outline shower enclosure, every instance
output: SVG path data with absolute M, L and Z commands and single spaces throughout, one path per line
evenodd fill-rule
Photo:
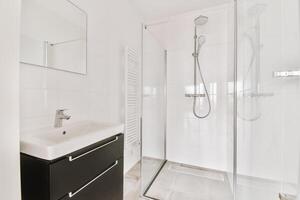
M 141 118 L 142 122 L 141 137 L 142 142 L 141 169 L 141 194 L 145 199 L 178 200 L 176 199 L 224 200 L 300 200 L 300 180 L 300 140 L 298 127 L 300 116 L 300 0 L 236 0 L 206 8 L 201 8 L 171 17 L 165 20 L 143 26 L 142 107 Z M 202 46 L 198 56 L 204 81 L 197 75 L 197 84 L 194 84 L 195 67 L 194 37 L 195 19 L 200 16 L 208 16 L 208 21 L 197 27 L 197 33 L 205 38 L 205 42 L 197 41 Z M 199 119 L 193 114 L 193 102 L 196 98 L 197 113 L 206 114 L 210 103 L 211 111 L 207 118 Z

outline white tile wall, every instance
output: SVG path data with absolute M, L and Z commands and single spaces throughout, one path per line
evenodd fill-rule
M 282 192 L 290 192 L 285 190 L 288 182 L 294 184 L 298 183 L 299 163 L 299 133 L 298 129 L 299 109 L 299 78 L 291 78 L 283 79 L 273 78 L 273 71 L 289 70 L 293 69 L 300 70 L 300 64 L 299 55 L 300 51 L 299 12 L 299 1 L 295 0 L 260 0 L 254 1 L 242 0 L 239 5 L 239 40 L 241 44 L 244 39 L 244 35 L 252 32 L 255 23 L 259 18 L 260 22 L 260 68 L 260 92 L 265 93 L 273 93 L 273 96 L 256 98 L 247 98 L 240 95 L 238 100 L 239 104 L 238 109 L 241 116 L 250 116 L 255 112 L 261 113 L 261 117 L 257 120 L 251 122 L 238 118 L 238 173 L 246 175 L 274 180 L 282 182 Z M 248 70 L 249 64 L 250 49 L 246 49 L 245 46 L 240 46 L 239 53 L 244 52 L 243 56 L 239 57 L 239 69 L 238 74 L 240 84 L 243 79 L 243 74 Z M 262 5 L 266 6 L 258 19 L 249 15 L 249 9 L 256 5 Z M 242 95 L 243 91 L 239 93 Z
M 211 9 L 190 12 L 184 15 L 172 18 L 169 24 L 151 27 L 151 31 L 154 35 L 168 51 L 168 138 L 167 151 L 169 160 L 222 170 L 227 170 L 232 157 L 227 153 L 232 141 L 228 140 L 228 133 L 227 98 L 227 81 L 230 68 L 228 58 L 231 42 L 228 36 L 230 26 L 227 6 L 219 6 Z M 105 1 L 93 0 L 88 1 L 80 0 L 73 1 L 88 12 L 88 76 L 83 76 L 26 65 L 20 65 L 21 97 L 21 130 L 31 130 L 40 127 L 53 125 L 55 110 L 59 108 L 68 108 L 72 118 L 71 122 L 84 119 L 91 119 L 103 121 L 123 121 L 123 48 L 127 45 L 137 49 L 140 53 L 140 21 L 126 1 L 116 0 Z M 261 67 L 262 87 L 264 91 L 274 93 L 273 97 L 264 99 L 260 101 L 262 117 L 258 122 L 253 123 L 239 122 L 239 169 L 242 174 L 292 182 L 296 182 L 299 156 L 298 116 L 299 84 L 299 79 L 275 80 L 272 76 L 272 70 L 299 69 L 299 11 L 299 6 L 297 0 L 291 0 L 286 4 L 281 0 L 261 0 L 256 2 L 269 4 L 263 16 L 261 37 L 263 42 Z M 207 36 L 207 41 L 201 53 L 201 62 L 206 81 L 212 89 L 216 85 L 216 95 L 212 96 L 213 108 L 211 116 L 204 120 L 197 120 L 192 115 L 192 101 L 184 97 L 185 88 L 192 84 L 193 60 L 191 55 L 193 48 L 193 19 L 200 14 L 206 15 L 210 18 L 208 24 L 200 30 Z
M 160 160 L 165 160 L 165 125 L 166 121 L 165 116 L 165 79 L 166 75 L 165 60 L 165 50 L 148 30 L 144 30 L 143 37 L 143 64 L 144 62 L 143 69 L 143 122 L 142 131 L 143 135 L 142 139 L 143 145 L 143 157 L 149 157 L 154 158 Z
M 170 160 L 212 168 L 231 171 L 233 159 L 232 152 L 232 116 L 227 114 L 233 111 L 231 106 L 233 102 L 228 97 L 228 93 L 232 93 L 232 84 L 226 82 L 233 80 L 232 61 L 232 37 L 230 37 L 232 25 L 229 20 L 232 10 L 221 6 L 209 9 L 193 12 L 171 18 L 170 23 L 151 27 L 151 32 L 168 50 L 168 134 L 167 155 Z M 261 17 L 260 36 L 262 41 L 260 71 L 262 93 L 274 93 L 274 96 L 261 98 L 256 105 L 256 101 L 246 101 L 240 96 L 239 101 L 239 115 L 252 115 L 255 109 L 262 113 L 262 117 L 256 122 L 246 122 L 238 118 L 238 170 L 240 174 L 286 182 L 297 183 L 299 167 L 299 137 L 297 133 L 298 103 L 299 79 L 284 79 L 279 80 L 272 77 L 272 72 L 278 70 L 299 69 L 299 2 L 295 0 L 287 1 L 278 0 L 274 1 L 259 0 L 257 1 L 242 1 L 249 3 L 244 7 L 248 8 L 255 4 L 266 4 L 267 6 Z M 192 101 L 184 97 L 184 89 L 192 84 L 192 73 L 193 61 L 191 55 L 192 51 L 193 19 L 200 14 L 209 16 L 209 23 L 200 29 L 208 38 L 200 57 L 205 78 L 211 89 L 216 83 L 217 93 L 216 99 L 212 97 L 213 103 L 212 115 L 208 119 L 198 120 L 194 119 L 191 112 L 192 108 Z M 241 16 L 239 27 L 243 30 L 253 26 L 254 19 L 249 16 L 249 12 L 240 7 Z M 248 66 L 244 59 L 252 53 L 245 51 L 243 58 L 240 53 L 239 68 L 239 79 Z M 238 44 L 243 44 L 240 39 Z M 241 80 L 237 83 L 241 85 Z
M 72 1 L 88 13 L 88 64 L 86 76 L 22 64 L 20 65 L 21 91 L 21 131 L 30 130 L 46 126 L 54 126 L 55 109 L 64 108 L 70 109 L 66 112 L 72 116 L 72 119 L 64 123 L 72 123 L 79 120 L 89 119 L 98 121 L 111 122 L 123 122 L 124 118 L 124 61 L 124 56 L 125 46 L 129 46 L 141 53 L 141 21 L 127 1 L 119 0 L 91 0 L 89 1 L 81 0 Z
M 204 10 L 199 10 L 172 17 L 168 24 L 154 26 L 149 29 L 152 34 L 163 44 L 168 51 L 168 87 L 168 105 L 167 128 L 167 159 L 172 161 L 219 170 L 227 170 L 229 161 L 227 155 L 227 145 L 233 144 L 228 141 L 227 128 L 227 78 L 229 46 L 228 31 L 230 21 L 229 17 L 229 5 L 225 5 L 219 6 Z M 203 34 L 208 38 L 200 54 L 200 61 L 203 73 L 211 95 L 212 105 L 212 114 L 206 119 L 197 119 L 193 116 L 192 109 L 192 98 L 185 98 L 185 89 L 193 86 L 193 47 L 194 19 L 201 14 L 209 17 L 207 25 L 199 28 L 199 34 Z M 207 107 L 207 102 L 203 101 L 201 109 L 203 113 Z
M 72 116 L 71 120 L 65 123 L 71 123 L 80 120 L 87 119 L 91 119 L 103 121 L 123 121 L 123 78 L 123 49 L 126 45 L 130 45 L 140 52 L 141 22 L 128 3 L 119 0 L 107 1 L 87 1 L 76 0 L 75 3 L 88 12 L 88 73 L 86 76 L 63 72 L 29 65 L 21 64 L 20 68 L 21 88 L 21 130 L 30 130 L 45 126 L 52 126 L 54 122 L 55 110 L 61 108 L 68 108 L 68 113 Z M 120 7 L 115 7 L 114 4 L 120 4 Z M 116 12 L 120 14 L 117 16 L 113 15 Z

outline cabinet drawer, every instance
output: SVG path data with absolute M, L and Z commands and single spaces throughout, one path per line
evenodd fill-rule
M 50 165 L 50 188 L 51 200 L 56 200 L 61 198 L 67 193 L 78 189 L 110 167 L 115 161 L 123 158 L 124 138 L 125 137 L 121 134 L 110 138 L 73 153 L 66 157 Z M 120 164 L 118 164 L 118 169 L 120 168 Z
M 106 170 L 76 190 L 72 191 L 64 196 L 61 200 L 117 200 L 123 200 L 123 159 L 120 159 L 111 164 Z

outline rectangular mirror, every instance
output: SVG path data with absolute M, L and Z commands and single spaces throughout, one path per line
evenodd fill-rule
M 21 33 L 21 44 L 20 59 L 21 63 L 29 64 L 66 71 L 82 74 L 87 74 L 87 17 L 86 13 L 71 2 L 67 0 L 22 0 Z

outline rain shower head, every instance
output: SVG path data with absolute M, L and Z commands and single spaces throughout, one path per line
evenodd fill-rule
M 194 20 L 195 26 L 201 26 L 207 23 L 208 21 L 208 17 L 200 15 L 199 17 L 198 17 Z

